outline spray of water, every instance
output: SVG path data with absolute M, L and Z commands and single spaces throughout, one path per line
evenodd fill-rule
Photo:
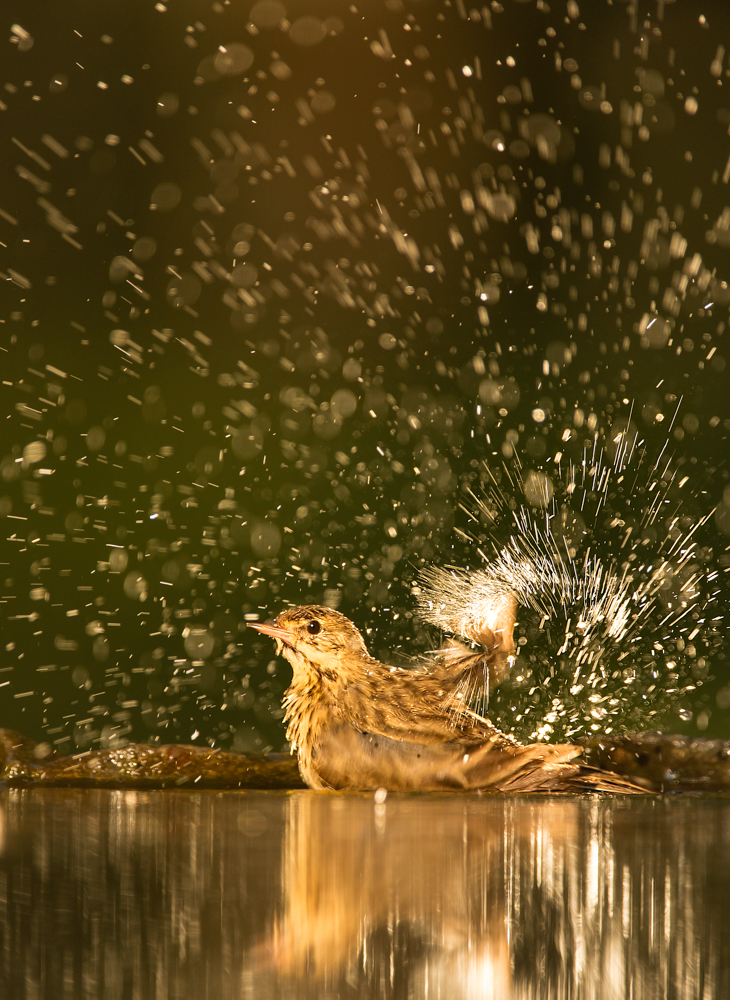
M 585 450 L 582 461 L 562 469 L 562 480 L 539 473 L 525 474 L 517 462 L 464 508 L 475 524 L 489 523 L 488 536 L 461 532 L 482 558 L 483 567 L 469 571 L 452 565 L 423 572 L 419 601 L 422 618 L 446 632 L 473 641 L 494 626 L 495 608 L 504 607 L 507 596 L 517 603 L 514 649 L 505 686 L 490 693 L 486 667 L 482 684 L 477 670 L 464 682 L 463 699 L 475 701 L 508 729 L 530 739 L 566 738 L 599 730 L 605 732 L 670 725 L 672 711 L 681 711 L 682 696 L 702 684 L 709 671 L 709 655 L 716 644 L 719 621 L 711 553 L 696 540 L 712 511 L 700 520 L 684 516 L 678 492 L 678 474 L 664 450 L 652 465 L 635 433 L 621 431 L 610 448 Z M 594 527 L 576 532 L 569 527 L 588 520 Z M 518 506 L 513 498 L 521 493 L 532 501 Z M 512 623 L 507 614 L 500 623 L 511 635 Z

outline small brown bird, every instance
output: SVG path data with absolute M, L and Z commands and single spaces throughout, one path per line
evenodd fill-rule
M 293 666 L 293 680 L 284 697 L 287 736 L 298 759 L 301 777 L 312 789 L 466 790 L 489 789 L 504 791 L 564 790 L 591 787 L 608 790 L 639 791 L 627 781 L 574 763 L 584 751 L 578 745 L 521 745 L 467 707 L 465 694 L 473 684 L 475 671 L 500 674 L 512 651 L 513 607 L 504 607 L 489 629 L 481 628 L 479 638 L 487 647 L 478 654 L 454 645 L 430 670 L 406 669 L 385 665 L 369 655 L 362 635 L 348 618 L 333 609 L 313 605 L 284 610 L 271 623 L 248 623 L 254 628 L 276 640 L 278 650 Z

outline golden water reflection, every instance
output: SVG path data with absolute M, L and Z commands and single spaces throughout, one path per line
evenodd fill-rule
M 103 998 L 253 1000 L 273 998 L 446 998 L 450 1000 L 578 998 L 711 998 L 730 995 L 730 943 L 724 927 L 730 901 L 730 799 L 508 798 L 480 796 L 390 796 L 380 805 L 371 797 L 294 792 L 129 792 L 41 789 L 4 791 L 0 799 L 0 995 L 19 1000 Z

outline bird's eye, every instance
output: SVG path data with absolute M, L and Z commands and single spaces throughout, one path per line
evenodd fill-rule
M 321 625 L 318 621 L 314 620 L 310 620 L 307 625 L 307 629 L 310 634 L 315 635 L 321 631 Z

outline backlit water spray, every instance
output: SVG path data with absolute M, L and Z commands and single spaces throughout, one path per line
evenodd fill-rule
M 718 644 L 723 616 L 712 549 L 698 540 L 712 512 L 697 520 L 683 513 L 681 489 L 686 483 L 665 451 L 651 464 L 634 429 L 619 430 L 607 448 L 586 449 L 580 462 L 560 466 L 553 478 L 542 472 L 524 472 L 517 461 L 499 477 L 490 474 L 490 486 L 463 508 L 476 525 L 470 533 L 462 533 L 484 564 L 472 570 L 456 565 L 424 570 L 419 600 L 423 618 L 445 631 L 468 638 L 489 607 L 509 593 L 517 597 L 516 650 L 506 682 L 498 688 L 465 691 L 496 723 L 526 739 L 564 740 L 593 732 L 613 733 L 671 725 L 673 712 L 684 718 L 683 697 L 701 686 L 709 674 L 709 656 Z M 517 505 L 513 498 L 522 493 L 529 502 Z

